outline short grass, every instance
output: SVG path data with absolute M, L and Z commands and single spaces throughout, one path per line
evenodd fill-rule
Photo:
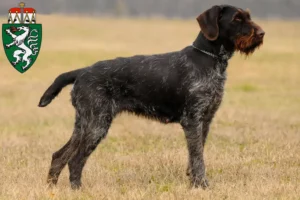
M 153 19 L 116 19 L 51 16 L 40 16 L 37 21 L 43 24 L 43 40 L 41 52 L 37 61 L 32 68 L 24 74 L 20 74 L 12 68 L 6 59 L 2 47 L 0 50 L 0 199 L 6 200 L 53 199 L 218 199 L 300 199 L 300 38 L 300 21 L 289 22 L 281 21 L 258 21 L 266 31 L 265 44 L 252 57 L 246 58 L 238 54 L 230 61 L 224 101 L 212 125 L 205 151 L 207 171 L 211 186 L 208 190 L 190 189 L 185 172 L 187 161 L 187 151 L 183 132 L 179 125 L 164 125 L 126 114 L 116 118 L 106 140 L 102 142 L 90 158 L 84 170 L 82 190 L 74 192 L 69 189 L 67 168 L 63 171 L 57 187 L 49 190 L 45 183 L 52 153 L 60 148 L 70 137 L 74 120 L 74 111 L 70 103 L 70 87 L 66 88 L 52 104 L 42 109 L 37 107 L 40 96 L 58 74 L 88 65 L 100 60 L 123 56 L 159 53 L 179 50 L 192 42 L 199 31 L 196 21 Z

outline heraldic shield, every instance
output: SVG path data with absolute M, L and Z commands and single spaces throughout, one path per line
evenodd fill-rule
M 14 68 L 21 73 L 26 72 L 35 62 L 37 58 L 40 51 L 42 40 L 42 24 L 36 24 L 36 13 L 35 9 L 31 8 L 25 8 L 25 3 L 22 2 L 19 4 L 20 8 L 10 8 L 8 15 L 8 23 L 2 25 L 2 40 L 6 56 Z

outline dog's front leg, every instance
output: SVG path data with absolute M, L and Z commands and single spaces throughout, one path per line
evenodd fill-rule
M 209 185 L 205 175 L 205 167 L 203 155 L 204 145 L 206 134 L 207 133 L 204 133 L 206 129 L 206 125 L 205 121 L 201 116 L 201 114 L 193 114 L 194 117 L 188 116 L 190 117 L 185 117 L 181 124 L 184 130 L 187 143 L 188 151 L 189 155 L 188 172 L 187 172 L 190 178 L 191 183 L 193 187 L 197 187 L 201 186 L 204 189 L 208 187 Z

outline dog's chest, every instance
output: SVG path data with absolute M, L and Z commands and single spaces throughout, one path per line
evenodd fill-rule
M 221 102 L 223 97 L 224 91 L 224 87 L 226 79 L 226 71 L 221 70 L 221 68 L 219 68 L 219 69 L 215 71 L 212 77 L 208 80 L 208 84 L 207 87 L 204 87 L 206 92 L 210 95 L 212 105 L 213 104 L 219 105 Z M 226 67 L 224 66 L 223 66 L 221 67 Z
M 198 102 L 205 102 L 209 103 L 210 108 L 215 110 L 221 104 L 223 96 L 224 91 L 224 87 L 226 79 L 226 74 L 227 62 L 217 62 L 214 68 L 209 73 L 204 76 L 196 77 L 192 79 L 191 84 L 189 88 L 189 91 L 190 97 Z

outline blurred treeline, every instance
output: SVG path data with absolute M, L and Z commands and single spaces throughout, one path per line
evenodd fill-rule
M 300 18 L 300 0 L 24 0 L 26 7 L 34 7 L 38 13 L 48 14 L 55 13 L 71 14 L 98 15 L 118 16 L 149 17 L 155 16 L 187 18 L 195 17 L 196 16 L 213 5 L 222 4 L 229 4 L 244 8 L 249 8 L 252 14 L 261 18 Z M 20 0 L 0 0 L 0 15 L 4 15 L 7 14 L 7 10 L 12 7 L 17 7 Z

